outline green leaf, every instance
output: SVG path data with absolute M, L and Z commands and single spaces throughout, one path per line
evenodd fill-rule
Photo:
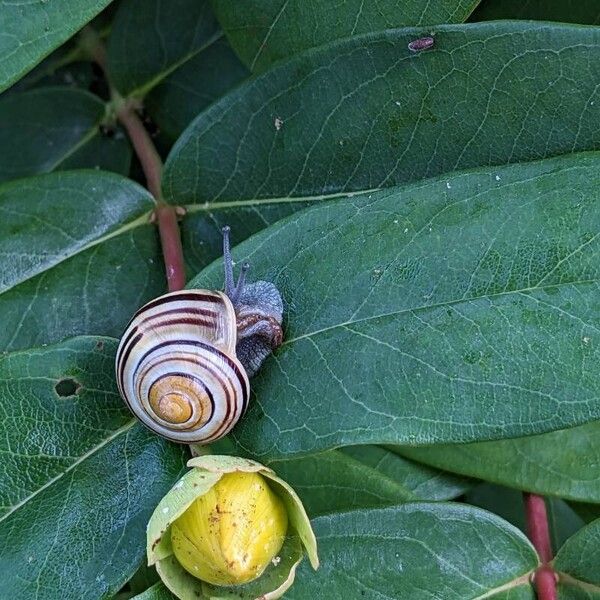
M 144 105 L 163 135 L 172 143 L 177 139 L 193 119 L 204 109 L 247 77 L 249 73 L 233 52 L 225 38 L 221 37 L 178 68 L 151 91 L 146 98 Z
M 480 599 L 484 598 L 531 600 L 535 597 L 528 580 L 529 574 L 537 565 L 536 553 L 522 533 L 498 517 L 479 509 L 456 504 L 406 504 L 396 507 L 350 512 L 316 518 L 314 522 L 323 563 L 316 573 L 311 572 L 304 563 L 300 568 L 294 585 L 286 595 L 286 599 L 303 600 L 318 598 L 409 598 L 413 600 L 440 598 Z
M 236 248 L 234 259 L 251 262 L 254 277 L 273 281 L 282 292 L 287 314 L 284 343 L 252 382 L 256 397 L 234 436 L 243 451 L 269 458 L 312 453 L 341 445 L 379 443 L 414 445 L 509 438 L 575 426 L 600 417 L 600 392 L 596 369 L 600 304 L 598 263 L 600 216 L 600 158 L 596 153 L 451 175 L 423 183 L 326 204 L 295 214 Z M 217 262 L 190 283 L 190 288 L 222 285 L 222 261 Z
M 0 473 L 0 518 L 5 518 L 6 514 L 17 510 L 55 479 L 60 477 L 92 449 L 104 444 L 107 438 L 123 427 L 131 425 L 132 419 L 114 388 L 114 341 L 108 338 L 77 338 L 49 348 L 26 350 L 5 355 L 0 358 L 0 409 L 3 415 L 0 425 L 1 449 L 3 457 Z
M 129 144 L 122 135 L 110 138 L 102 134 L 100 125 L 105 116 L 105 105 L 97 97 L 81 90 L 54 87 L 38 89 L 4 97 L 0 102 L 0 181 L 14 179 L 28 175 L 58 170 L 93 167 L 117 171 L 126 174 L 129 170 L 131 155 Z
M 25 0 L 0 0 L 0 91 L 5 89 L 31 69 L 53 50 L 62 44 L 109 4 L 111 0 L 59 0 L 32 2 Z
M 141 304 L 164 291 L 165 283 L 155 227 L 147 222 L 154 203 L 149 193 L 133 182 L 113 174 L 91 171 L 48 174 L 0 185 L 0 319 L 4 326 L 0 330 L 0 350 L 20 349 L 56 341 L 78 334 L 89 333 L 119 336 L 133 313 Z
M 12 576 L 0 578 L 0 597 L 17 600 L 42 599 L 94 599 L 115 594 L 135 571 L 144 556 L 146 523 L 154 507 L 179 476 L 185 461 L 183 448 L 166 442 L 141 427 L 126 409 L 118 394 L 114 379 L 115 339 L 86 337 L 70 340 L 55 346 L 9 354 L 0 360 L 0 405 L 2 413 L 0 492 L 2 511 L 0 518 L 0 571 Z
M 243 85 L 207 109 L 192 123 L 172 150 L 166 165 L 164 187 L 166 195 L 177 204 L 269 199 L 275 203 L 299 197 L 321 196 L 384 187 L 469 167 L 527 161 L 598 146 L 600 91 L 595 84 L 600 78 L 600 29 L 561 25 L 501 22 L 435 27 L 435 49 L 415 54 L 408 49 L 409 42 L 423 35 L 424 29 L 397 30 L 346 40 L 298 56 Z
M 568 22 L 595 25 L 600 23 L 600 7 L 597 0 L 528 0 L 524 2 L 520 0 L 483 0 L 472 15 L 470 21 L 479 21 L 505 19 L 534 19 L 548 21 Z
M 559 573 L 559 600 L 594 600 L 600 598 L 600 518 L 581 530 L 568 540 L 558 553 L 554 562 L 554 567 Z
M 600 475 L 597 470 L 600 457 L 600 422 L 596 421 L 582 426 L 529 437 L 492 442 L 458 445 L 443 445 L 420 448 L 397 448 L 401 454 L 417 461 L 450 471 L 545 495 L 552 495 L 584 502 L 600 502 Z
M 450 500 L 463 494 L 474 485 L 472 480 L 451 475 L 438 470 L 426 468 L 425 466 L 412 461 L 402 460 L 402 457 L 386 448 L 374 446 L 352 446 L 339 449 L 340 452 L 364 464 L 410 489 L 417 500 Z
M 123 0 L 114 19 L 108 45 L 108 64 L 112 82 L 123 95 L 142 97 L 168 75 L 212 43 L 217 38 L 222 35 L 207 0 L 171 0 L 167 3 L 160 0 L 145 0 L 142 11 L 138 0 Z
M 478 0 L 436 0 L 424 3 L 417 0 L 410 0 L 399 3 L 394 0 L 385 0 L 374 3 L 357 0 L 345 0 L 333 3 L 326 0 L 272 0 L 267 3 L 261 0 L 246 0 L 242 3 L 235 0 L 211 0 L 218 19 L 236 51 L 246 65 L 254 72 L 262 72 L 274 62 L 314 47 L 323 45 L 337 39 L 399 27 L 432 25 L 442 23 L 459 23 L 465 20 L 476 5 Z
M 516 490 L 487 483 L 482 483 L 468 491 L 465 495 L 466 502 L 494 513 L 516 526 L 527 534 L 527 528 L 522 493 Z M 563 500 L 556 498 L 545 498 L 552 546 L 555 552 L 563 545 L 566 540 L 585 525 L 583 519 Z
M 357 509 L 384 506 L 419 500 L 446 500 L 455 498 L 465 492 L 470 486 L 469 481 L 409 461 L 380 447 L 372 446 L 362 446 L 329 451 L 311 456 L 273 462 L 270 466 L 298 492 L 310 516 Z

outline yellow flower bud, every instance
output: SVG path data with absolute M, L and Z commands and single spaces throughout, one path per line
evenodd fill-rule
M 197 498 L 189 507 L 172 525 L 171 534 L 173 553 L 183 568 L 195 577 L 215 585 L 234 585 L 249 582 L 259 577 L 281 548 L 285 538 L 288 524 L 287 512 L 281 500 L 269 487 L 263 476 L 255 472 L 238 472 L 225 473 L 219 481 L 204 494 Z

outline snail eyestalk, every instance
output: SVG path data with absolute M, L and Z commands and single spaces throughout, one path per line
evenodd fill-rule
M 230 226 L 226 226 L 222 228 L 223 244 L 224 271 L 225 289 L 226 295 L 231 298 L 234 290 L 233 262 L 231 257 L 230 234 Z

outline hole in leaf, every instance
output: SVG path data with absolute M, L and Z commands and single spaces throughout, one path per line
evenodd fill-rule
M 58 396 L 63 397 L 69 397 L 74 395 L 77 393 L 81 386 L 76 380 L 69 378 L 64 379 L 60 379 L 55 386 L 55 390 Z

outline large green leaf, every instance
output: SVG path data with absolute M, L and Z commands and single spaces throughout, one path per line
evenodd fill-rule
M 129 144 L 122 136 L 109 138 L 101 132 L 100 125 L 105 116 L 105 105 L 97 97 L 81 90 L 54 87 L 38 89 L 5 97 L 0 102 L 0 181 L 39 173 L 72 168 L 99 168 L 128 173 L 131 155 Z
M 320 517 L 313 521 L 322 563 L 318 571 L 313 574 L 304 563 L 299 570 L 295 584 L 286 595 L 286 599 L 307 600 L 317 598 L 366 598 L 426 600 L 437 599 L 476 599 L 492 597 L 499 600 L 533 600 L 535 596 L 527 578 L 537 563 L 536 553 L 522 533 L 498 517 L 479 509 L 456 504 L 406 504 L 396 507 L 349 512 Z
M 600 156 L 591 154 L 453 175 L 410 186 L 321 205 L 291 216 L 238 247 L 234 257 L 252 262 L 254 276 L 274 281 L 282 292 L 287 309 L 285 342 L 254 380 L 256 399 L 234 435 L 242 448 L 261 458 L 304 454 L 348 444 L 392 442 L 411 445 L 510 438 L 574 426 L 600 417 L 599 383 L 596 374 L 600 304 L 598 263 L 600 216 Z M 222 285 L 221 262 L 213 265 L 189 285 L 203 287 Z
M 0 92 L 32 68 L 53 50 L 59 46 L 109 4 L 111 0 L 57 0 L 33 2 L 29 0 L 0 0 Z
M 546 495 L 552 495 L 587 502 L 600 502 L 600 474 L 598 467 L 600 460 L 600 422 L 594 422 L 578 427 L 529 437 L 482 443 L 454 445 L 443 445 L 420 448 L 397 448 L 400 453 L 415 460 L 447 470 Z
M 181 473 L 185 460 L 183 448 L 166 442 L 143 429 L 126 409 L 120 399 L 114 379 L 114 357 L 116 341 L 106 338 L 83 337 L 54 346 L 9 354 L 0 360 L 0 406 L 3 417 L 1 424 L 0 515 L 0 572 L 11 575 L 0 578 L 0 597 L 13 600 L 48 599 L 94 599 L 113 595 L 135 571 L 144 555 L 146 522 L 155 506 Z
M 177 203 L 227 202 L 261 198 L 284 199 L 373 189 L 467 167 L 525 161 L 599 146 L 600 138 L 600 91 L 595 84 L 600 80 L 600 29 L 561 25 L 501 22 L 435 27 L 435 49 L 415 54 L 408 49 L 408 43 L 423 34 L 424 29 L 394 30 L 347 40 L 297 56 L 235 90 L 203 112 L 183 134 L 167 161 L 164 186 L 167 196 Z
M 500 19 L 536 19 L 548 21 L 557 21 L 587 24 L 600 24 L 600 6 L 597 0 L 483 0 L 472 15 L 471 20 L 478 21 Z
M 91 171 L 51 173 L 0 185 L 0 319 L 3 325 L 0 331 L 0 350 L 24 348 L 54 341 L 82 333 L 105 334 L 118 337 L 138 305 L 164 291 L 165 283 L 155 227 L 147 222 L 154 203 L 149 193 L 133 182 L 113 174 Z
M 234 48 L 245 63 L 253 71 L 263 71 L 276 61 L 310 48 L 323 45 L 340 38 L 399 27 L 431 25 L 442 23 L 459 23 L 465 20 L 476 5 L 478 0 L 435 0 L 427 2 L 416 0 L 381 0 L 377 2 L 365 2 L 361 0 L 343 0 L 339 3 L 326 0 L 272 0 L 267 3 L 262 0 L 246 0 L 242 3 L 236 0 L 212 0 L 214 10 Z
M 169 74 L 213 42 L 221 33 L 207 0 L 171 0 L 167 3 L 160 0 L 145 0 L 142 10 L 138 0 L 124 0 L 117 11 L 109 38 L 108 51 L 109 68 L 112 82 L 122 94 L 143 96 Z
M 581 530 L 568 540 L 558 553 L 554 562 L 555 569 L 559 572 L 559 600 L 597 600 L 600 596 L 600 518 Z
M 221 37 L 202 51 L 192 57 L 166 78 L 147 95 L 144 105 L 163 135 L 172 143 L 177 139 L 193 119 L 205 108 L 247 77 L 249 73 L 236 56 L 225 38 Z

